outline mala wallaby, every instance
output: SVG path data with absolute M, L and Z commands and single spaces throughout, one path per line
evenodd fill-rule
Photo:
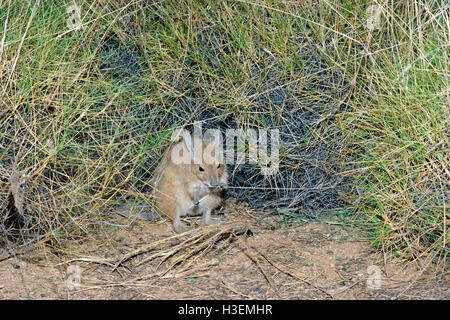
M 202 225 L 211 225 L 219 222 L 211 220 L 211 212 L 222 203 L 225 190 L 228 185 L 228 175 L 221 151 L 218 143 L 218 139 L 210 136 L 203 139 L 196 137 L 192 138 L 186 130 L 182 130 L 182 140 L 170 147 L 155 171 L 153 196 L 154 200 L 154 207 L 159 214 L 163 214 L 172 219 L 174 231 L 178 233 L 188 231 L 182 226 L 180 218 L 184 216 L 202 216 Z M 151 217 L 151 214 L 140 214 L 145 218 Z

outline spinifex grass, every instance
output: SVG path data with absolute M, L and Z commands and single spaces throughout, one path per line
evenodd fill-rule
M 354 160 L 354 169 L 348 172 L 358 179 L 358 193 L 351 198 L 362 215 L 363 222 L 368 228 L 375 245 L 388 257 L 407 259 L 425 256 L 432 256 L 447 264 L 448 246 L 449 164 L 449 114 L 448 52 L 449 36 L 448 3 L 428 1 L 419 5 L 412 1 L 402 1 L 397 3 L 381 4 L 381 19 L 375 29 L 357 34 L 364 46 L 343 61 L 348 71 L 354 74 L 355 84 L 351 111 L 341 115 L 338 120 L 348 138 L 347 150 Z M 363 30 L 359 24 L 351 26 L 356 30 Z M 350 44 L 347 51 L 352 53 Z

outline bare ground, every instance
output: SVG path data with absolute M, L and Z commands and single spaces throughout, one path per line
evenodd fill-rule
M 332 216 L 291 228 L 282 227 L 282 216 L 264 216 L 244 207 L 229 205 L 219 219 L 230 222 L 238 221 L 251 229 L 253 235 L 224 236 L 209 242 L 206 246 L 194 241 L 201 238 L 175 237 L 167 219 L 157 223 L 138 220 L 126 228 L 107 228 L 76 244 L 72 244 L 67 248 L 76 249 L 59 258 L 49 245 L 37 245 L 0 262 L 0 299 L 7 299 L 450 299 L 450 280 L 448 274 L 438 276 L 424 268 L 424 263 L 417 261 L 405 264 L 384 264 L 374 252 L 367 241 L 355 229 L 343 225 Z M 137 249 L 144 252 L 129 257 L 118 264 L 121 258 Z M 124 223 L 123 218 L 117 217 L 117 223 Z

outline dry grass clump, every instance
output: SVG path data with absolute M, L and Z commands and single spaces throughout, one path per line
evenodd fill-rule
M 356 41 L 343 40 L 348 44 L 341 45 L 329 35 L 332 45 L 328 51 L 337 62 L 342 63 L 356 81 L 352 101 L 352 108 L 338 117 L 337 121 L 346 137 L 346 152 L 351 156 L 353 169 L 347 172 L 358 180 L 357 194 L 351 196 L 351 201 L 362 215 L 364 225 L 368 227 L 372 239 L 385 258 L 413 259 L 433 256 L 445 266 L 448 258 L 448 241 L 449 159 L 449 85 L 448 81 L 449 3 L 441 1 L 424 1 L 375 2 L 372 6 L 358 4 L 350 11 L 346 10 L 348 2 L 342 0 L 337 6 L 329 5 L 330 16 L 340 16 L 340 20 L 327 25 L 335 31 L 340 24 Z
M 1 60 L 2 95 L 0 150 L 0 181 L 1 241 L 7 247 L 14 247 L 13 243 L 25 245 L 42 238 L 46 238 L 57 247 L 65 247 L 67 239 L 80 237 L 92 231 L 84 226 L 82 221 L 95 219 L 102 220 L 99 210 L 104 214 L 111 200 L 119 198 L 125 188 L 131 193 L 135 192 L 131 174 L 148 156 L 150 147 L 155 155 L 154 162 L 161 147 L 157 142 L 162 133 L 155 133 L 149 129 L 155 120 L 154 114 L 147 112 L 148 106 L 137 108 L 129 104 L 131 88 L 110 83 L 102 73 L 100 65 L 103 60 L 97 53 L 115 19 L 108 20 L 112 13 L 100 6 L 92 7 L 83 19 L 86 23 L 81 30 L 68 30 L 66 9 L 69 4 L 47 2 L 44 7 L 39 1 L 31 5 L 26 2 L 6 2 L 1 4 L 2 55 Z
M 226 243 L 235 240 L 237 235 L 250 235 L 251 231 L 249 228 L 248 221 L 234 221 L 232 222 L 224 222 L 217 226 L 197 228 L 184 233 L 161 239 L 151 242 L 139 248 L 126 253 L 113 267 L 113 271 L 123 264 L 131 258 L 141 255 L 144 257 L 134 266 L 138 267 L 158 259 L 158 266 L 168 261 L 168 266 L 162 275 L 170 271 L 177 265 L 177 273 L 190 269 L 196 262 L 204 256 L 221 241 Z

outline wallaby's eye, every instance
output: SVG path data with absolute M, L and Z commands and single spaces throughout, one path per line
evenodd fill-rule
M 203 167 L 199 166 L 199 171 L 203 172 L 204 171 L 205 171 Z
M 220 162 L 217 167 L 218 168 L 222 167 L 221 166 Z

